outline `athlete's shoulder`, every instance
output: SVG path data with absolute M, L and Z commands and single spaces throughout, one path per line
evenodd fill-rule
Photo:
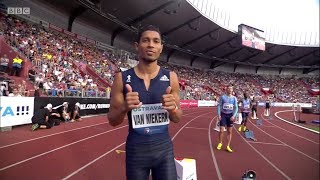
M 121 74 L 127 74 L 125 75 L 132 73 L 134 73 L 134 68 L 130 68 L 123 71 L 120 71 Z
M 235 102 L 237 101 L 237 97 L 234 95 L 232 95 L 233 98 Z
M 160 67 L 161 69 L 162 74 L 167 75 L 168 75 L 170 80 L 178 81 L 178 77 L 177 73 L 171 70 L 165 69 L 167 68 Z
M 167 73 L 174 72 L 170 70 L 160 66 L 160 70 L 163 72 Z

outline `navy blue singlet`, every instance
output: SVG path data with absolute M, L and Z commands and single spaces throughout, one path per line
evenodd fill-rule
M 151 80 L 150 85 L 147 91 L 144 82 L 144 80 L 139 78 L 135 73 L 133 68 L 129 69 L 129 70 L 122 72 L 123 89 L 124 97 L 127 92 L 125 84 L 129 84 L 132 88 L 133 92 L 138 92 L 140 101 L 145 105 L 152 104 L 158 104 L 149 108 L 156 110 L 161 108 L 161 98 L 166 92 L 167 87 L 170 86 L 170 73 L 167 69 L 160 68 L 158 75 L 153 79 Z M 136 121 L 132 119 L 132 113 L 138 110 L 133 110 L 128 113 L 129 129 L 128 141 L 135 143 L 142 143 L 167 139 L 170 139 L 168 132 L 168 125 L 153 126 L 149 127 L 139 128 L 133 129 L 133 123 Z M 143 117 L 146 125 L 147 116 Z M 163 118 L 163 113 L 162 116 L 159 118 Z
M 132 87 L 133 92 L 138 92 L 140 101 L 143 103 L 143 107 L 128 112 L 129 132 L 126 144 L 126 172 L 127 180 L 133 180 L 138 179 L 149 180 L 150 169 L 152 172 L 153 179 L 170 180 L 176 180 L 177 178 L 176 170 L 174 162 L 173 145 L 168 131 L 169 115 L 166 110 L 162 109 L 161 98 L 166 92 L 167 87 L 170 86 L 170 71 L 160 68 L 158 75 L 153 80 L 152 78 L 148 91 L 146 88 L 143 80 L 137 76 L 133 68 L 129 69 L 129 70 L 122 72 L 123 90 L 124 97 L 127 92 L 125 85 L 128 84 Z

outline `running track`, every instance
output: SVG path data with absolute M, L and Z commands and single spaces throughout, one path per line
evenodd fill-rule
M 263 121 L 262 125 L 256 125 L 255 119 L 248 122 L 248 128 L 254 131 L 257 141 L 246 140 L 242 133 L 236 132 L 237 124 L 233 132 L 232 147 L 235 153 L 229 153 L 224 150 L 216 151 L 218 132 L 213 130 L 216 120 L 216 108 L 192 108 L 184 111 L 183 119 L 179 124 L 170 123 L 170 133 L 174 143 L 175 157 L 195 158 L 197 162 L 197 173 L 200 180 L 222 179 L 229 180 L 240 179 L 245 170 L 250 169 L 256 171 L 258 180 L 283 179 L 302 179 L 319 180 L 319 135 L 289 124 L 278 119 L 274 115 L 272 121 L 260 116 Z M 116 154 L 115 150 L 124 150 L 128 127 L 126 123 L 116 127 L 111 127 L 106 120 L 106 115 L 87 118 L 83 122 L 62 124 L 49 130 L 41 130 L 30 133 L 30 126 L 15 127 L 12 131 L 0 133 L 0 179 L 92 179 L 125 180 L 125 153 Z M 284 112 L 280 118 L 286 119 Z M 284 109 L 276 109 L 279 111 Z

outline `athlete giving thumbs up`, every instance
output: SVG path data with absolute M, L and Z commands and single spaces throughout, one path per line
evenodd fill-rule
M 153 26 L 146 26 L 139 31 L 137 42 L 135 42 L 135 46 L 138 53 L 139 63 L 136 67 L 130 69 L 116 74 L 111 93 L 111 97 L 110 110 L 108 114 L 109 125 L 116 126 L 122 123 L 126 115 L 128 116 L 129 131 L 126 143 L 126 174 L 127 180 L 147 180 L 151 171 L 153 180 L 177 180 L 177 175 L 174 160 L 173 145 L 168 131 L 169 123 L 172 122 L 176 123 L 180 121 L 182 114 L 179 103 L 179 86 L 177 74 L 160 67 L 157 63 L 159 57 L 162 51 L 163 46 L 159 29 Z

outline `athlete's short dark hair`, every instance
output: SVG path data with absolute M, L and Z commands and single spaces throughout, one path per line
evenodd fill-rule
M 136 41 L 136 42 L 140 42 L 140 39 L 142 35 L 145 31 L 154 31 L 159 33 L 161 42 L 162 44 L 162 39 L 161 32 L 159 28 L 153 25 L 146 25 L 148 26 L 144 26 L 140 28 L 139 27 L 138 35 Z

